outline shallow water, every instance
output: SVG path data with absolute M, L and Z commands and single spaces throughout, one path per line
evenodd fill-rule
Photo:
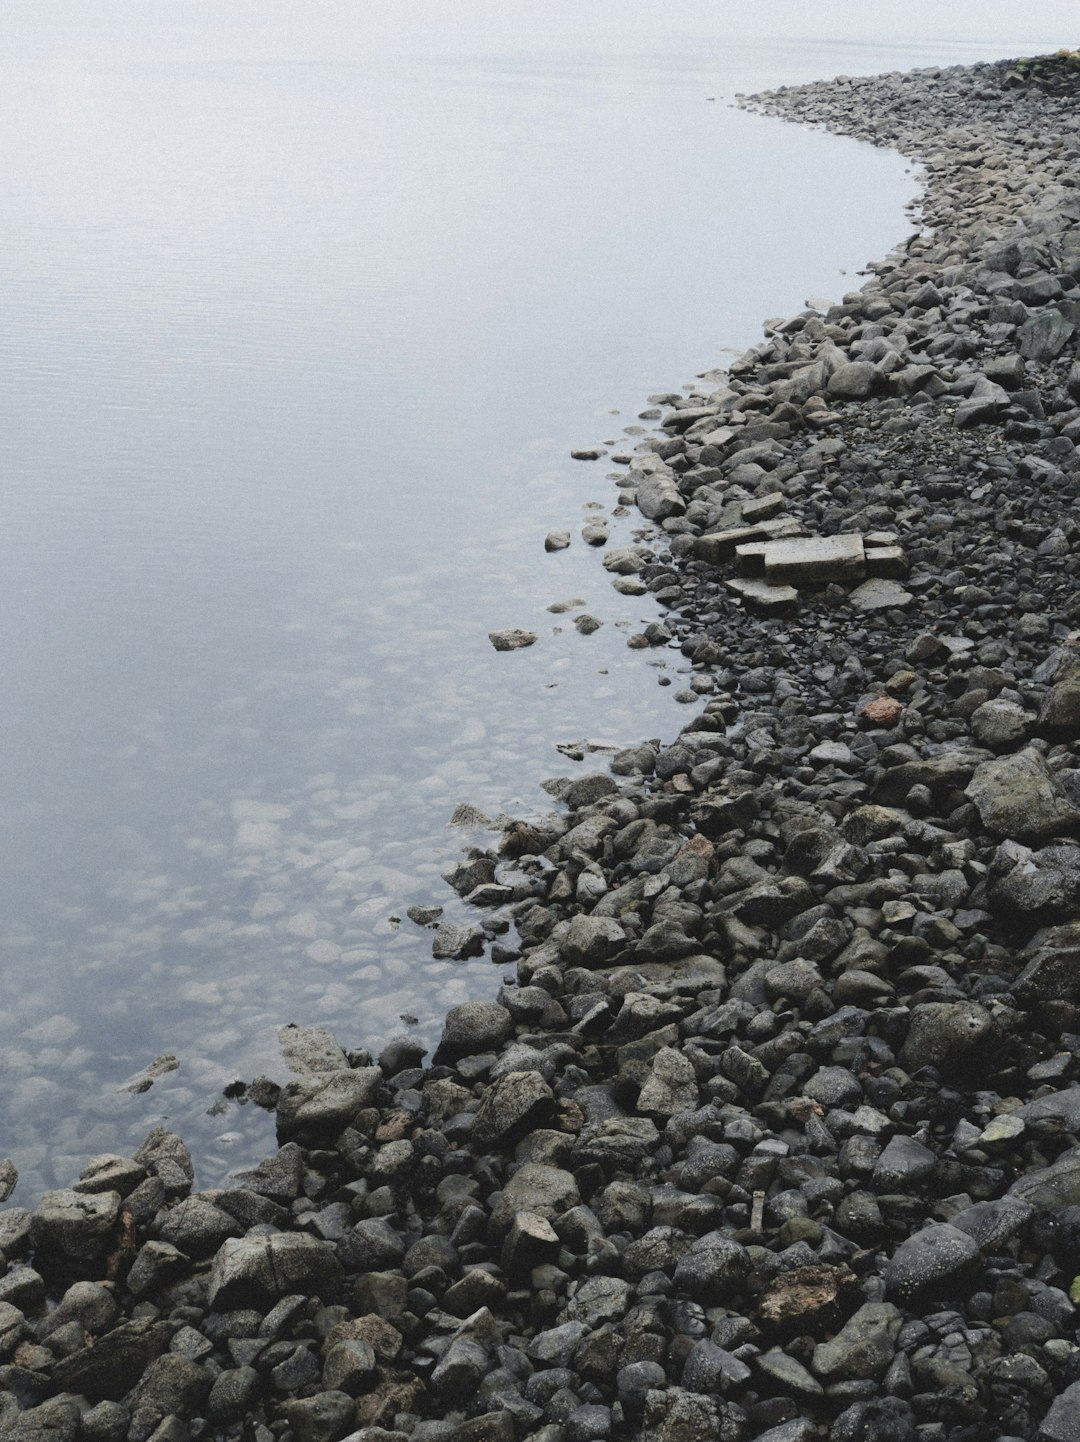
M 853 5 L 825 4 L 815 39 L 769 40 L 771 6 L 685 6 L 678 27 L 640 5 L 514 7 L 472 0 L 442 10 L 286 4 L 38 3 L 12 5 L 0 92 L 5 227 L 0 235 L 0 675 L 0 916 L 0 1146 L 22 1170 L 16 1202 L 69 1180 L 85 1155 L 129 1148 L 159 1119 L 177 1127 L 195 1148 L 204 1186 L 264 1153 L 273 1130 L 266 1115 L 219 1099 L 232 1077 L 283 1073 L 274 1035 L 284 1021 L 329 1023 L 347 1045 L 376 1047 L 408 1024 L 430 1041 L 446 1005 L 497 986 L 491 962 L 433 962 L 430 934 L 398 919 L 417 901 L 465 913 L 439 876 L 473 837 L 446 826 L 458 802 L 517 815 L 547 808 L 540 780 L 573 769 L 554 744 L 671 736 L 684 721 L 680 654 L 628 652 L 625 637 L 657 613 L 650 600 L 621 597 L 577 532 L 589 506 L 613 507 L 610 465 L 572 463 L 570 446 L 621 437 L 650 391 L 668 389 L 758 339 L 761 318 L 858 285 L 857 267 L 903 237 L 913 181 L 899 157 L 739 112 L 725 102 L 735 92 L 831 73 L 965 60 L 996 53 L 992 27 L 976 47 L 954 29 L 884 29 Z M 496 655 L 486 633 L 516 624 L 542 633 L 531 651 Z M 181 1064 L 142 1096 L 118 1088 L 165 1051 Z M 571 596 L 605 623 L 589 637 L 545 608 Z M 543 535 L 557 525 L 574 531 L 571 550 L 545 556 Z

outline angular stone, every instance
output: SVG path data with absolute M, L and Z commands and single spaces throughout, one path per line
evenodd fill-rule
M 1017 995 L 1026 1001 L 1059 999 L 1074 1000 L 1080 995 L 1080 921 L 1073 921 L 1038 931 L 1021 954 L 1026 964 L 1015 984 Z
M 34 1214 L 32 1225 L 32 1236 L 35 1247 L 59 1252 L 70 1259 L 89 1262 L 100 1256 L 112 1240 L 119 1213 L 121 1198 L 117 1192 L 86 1194 L 64 1189 L 47 1193 L 42 1198 Z
M 693 1065 L 685 1053 L 665 1046 L 657 1052 L 653 1060 L 652 1067 L 639 1095 L 637 1109 L 642 1112 L 666 1118 L 680 1111 L 692 1110 L 698 1103 L 698 1084 Z
M 748 608 L 765 613 L 782 612 L 794 606 L 798 599 L 798 593 L 794 587 L 787 585 L 774 585 L 762 579 L 753 577 L 738 577 L 725 580 L 726 587 L 739 597 Z
M 496 650 L 502 652 L 523 649 L 534 645 L 538 639 L 538 633 L 524 630 L 520 628 L 507 628 L 489 633 L 489 639 Z
M 135 1385 L 154 1359 L 163 1353 L 169 1345 L 174 1329 L 169 1323 L 141 1319 L 124 1323 L 96 1339 L 92 1347 L 86 1347 L 59 1361 L 52 1370 L 55 1386 L 72 1393 L 84 1395 L 92 1401 L 119 1400 Z
M 1080 676 L 1071 676 L 1051 687 L 1044 700 L 1038 718 L 1039 733 L 1055 741 L 1066 741 L 1080 738 Z
M 957 428 L 969 428 L 992 421 L 1011 404 L 1008 393 L 1001 387 L 984 376 L 980 375 L 968 397 L 961 401 L 954 416 L 954 423 Z
M 561 946 L 562 953 L 571 965 L 591 967 L 602 966 L 615 959 L 626 946 L 626 935 L 621 925 L 613 918 L 579 913 L 572 920 Z
M 378 1067 L 363 1067 L 344 1071 L 315 1072 L 285 1086 L 279 1096 L 277 1108 L 277 1131 L 279 1141 L 328 1139 L 341 1131 L 352 1122 L 358 1112 L 371 1105 L 377 1096 L 383 1074 Z
M 980 1003 L 966 1002 L 921 1003 L 913 1008 L 907 1036 L 899 1054 L 902 1065 L 912 1072 L 928 1065 L 944 1071 L 962 1065 L 993 1035 L 993 1022 L 989 1013 Z
M 895 580 L 874 577 L 857 586 L 849 595 L 849 603 L 858 610 L 869 611 L 891 608 L 904 608 L 915 598 Z
M 1040 1215 L 1059 1211 L 1066 1207 L 1080 1204 L 1080 1148 L 1064 1152 L 1051 1166 L 1031 1172 L 1017 1179 L 1010 1187 L 1007 1195 L 1028 1203 Z
M 904 1301 L 937 1297 L 953 1301 L 962 1294 L 966 1284 L 973 1276 L 980 1260 L 979 1247 L 971 1235 L 949 1224 L 932 1224 L 911 1236 L 901 1245 L 885 1268 L 885 1280 L 888 1294 Z
M 763 555 L 765 579 L 772 584 L 824 583 L 861 580 L 865 573 L 865 557 L 862 536 L 853 534 L 823 537 L 819 536 L 801 537 L 766 542 Z
M 500 1145 L 532 1128 L 546 1124 L 554 1110 L 554 1094 L 542 1077 L 536 1071 L 514 1071 L 498 1079 L 486 1092 L 475 1119 L 471 1136 L 479 1146 Z
M 899 580 L 907 574 L 908 568 L 905 552 L 901 546 L 895 544 L 871 546 L 866 543 L 869 538 L 864 538 L 867 573 L 872 578 Z
M 217 1311 L 270 1304 L 291 1293 L 320 1296 L 325 1300 L 331 1299 L 340 1282 L 341 1270 L 332 1245 L 307 1234 L 279 1233 L 266 1235 L 251 1234 L 242 1238 L 226 1240 L 213 1260 L 210 1274 L 209 1302 Z
M 1080 1436 L 1080 1382 L 1075 1382 L 1066 1388 L 1055 1398 L 1039 1426 L 1038 1442 L 1075 1442 Z
M 319 1026 L 300 1026 L 289 1024 L 279 1028 L 278 1035 L 279 1043 L 283 1057 L 291 1071 L 302 1075 L 307 1074 L 348 1069 L 348 1063 L 343 1051 L 330 1029 Z
M 511 1014 L 505 1007 L 495 1001 L 475 1001 L 458 1004 L 448 1011 L 444 1022 L 443 1033 L 434 1057 L 436 1064 L 454 1061 L 461 1057 L 496 1050 L 509 1038 L 513 1025 Z
M 1075 332 L 1075 326 L 1056 308 L 1052 307 L 1040 311 L 1026 320 L 1017 332 L 1020 354 L 1026 359 L 1041 363 L 1054 359 L 1059 355 Z
M 875 366 L 869 362 L 861 361 L 850 361 L 839 364 L 833 372 L 826 386 L 826 394 L 831 397 L 842 399 L 864 399 L 869 395 L 876 379 Z
M 1035 751 L 1030 749 L 985 761 L 977 767 L 965 792 L 978 809 L 983 824 L 988 830 L 1018 840 L 1038 840 L 1073 831 L 1080 822 L 1080 811 L 1071 799 L 1062 793 L 1057 776 L 1050 772 L 1043 758 Z
M 864 1303 L 834 1338 L 815 1347 L 811 1365 L 813 1373 L 829 1382 L 860 1380 L 881 1380 L 895 1356 L 896 1339 L 903 1322 L 902 1314 L 891 1303 Z

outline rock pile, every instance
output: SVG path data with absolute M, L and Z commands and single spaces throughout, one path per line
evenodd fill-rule
M 1070 1442 L 1080 1435 L 1080 1147 L 1080 694 L 1075 497 L 1080 471 L 1080 230 L 1078 72 L 1066 59 L 837 81 L 758 98 L 764 109 L 899 147 L 926 167 L 925 228 L 838 306 L 771 324 L 768 339 L 705 389 L 678 396 L 621 481 L 654 527 L 639 544 L 606 555 L 616 582 L 650 589 L 669 612 L 634 644 L 679 647 L 692 666 L 688 697 L 705 703 L 672 745 L 645 743 L 616 755 L 611 770 L 560 782 L 561 814 L 508 827 L 498 853 L 471 855 L 450 882 L 479 904 L 509 908 L 442 947 L 486 945 L 517 973 L 496 998 L 454 1008 L 431 1066 L 408 1040 L 371 1059 L 312 1029 L 286 1038 L 299 1080 L 260 1097 L 275 1108 L 280 1151 L 225 1190 L 198 1193 L 184 1143 L 159 1129 L 133 1158 L 102 1157 L 35 1209 L 0 1210 L 0 1435 L 15 1442 L 517 1442 L 699 1442 Z

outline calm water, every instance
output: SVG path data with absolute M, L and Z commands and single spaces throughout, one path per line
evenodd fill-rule
M 1011 34 L 991 7 L 896 5 L 823 4 L 816 37 L 775 41 L 804 6 L 686 4 L 669 20 L 644 4 L 508 4 L 471 0 L 444 7 L 277 3 L 98 4 L 37 0 L 5 6 L 5 57 L 0 63 L 0 474 L 0 847 L 0 1147 L 23 1171 L 16 1202 L 69 1180 L 86 1154 L 127 1148 L 165 1118 L 196 1146 L 204 1185 L 264 1152 L 270 1122 L 249 1106 L 206 1112 L 232 1077 L 282 1071 L 274 1035 L 282 1021 L 327 1022 L 348 1045 L 380 1046 L 411 1012 L 429 1040 L 446 1005 L 497 986 L 491 962 L 434 963 L 428 933 L 392 920 L 418 901 L 465 915 L 439 877 L 469 839 L 446 826 L 458 802 L 519 814 L 545 809 L 540 779 L 571 770 L 556 742 L 671 736 L 683 722 L 679 653 L 628 652 L 625 637 L 655 614 L 650 602 L 619 596 L 577 534 L 588 505 L 615 503 L 607 466 L 571 463 L 570 446 L 619 437 L 651 391 L 669 389 L 758 339 L 761 319 L 857 285 L 856 269 L 904 236 L 913 182 L 900 158 L 730 109 L 733 92 L 830 74 L 979 58 L 1068 39 L 1065 5 Z M 182 1065 L 142 1097 L 117 1088 L 163 1051 Z M 486 632 L 510 624 L 542 632 L 532 651 L 497 656 Z M 605 625 L 587 638 L 546 607 L 577 596 Z M 542 536 L 554 525 L 574 530 L 571 550 L 547 557 Z

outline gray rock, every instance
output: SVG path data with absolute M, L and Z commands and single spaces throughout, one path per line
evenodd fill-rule
M 482 955 L 486 939 L 483 929 L 476 925 L 461 925 L 445 922 L 437 926 L 432 944 L 432 956 L 436 959 L 464 960 L 470 957 Z
M 693 1065 L 685 1054 L 670 1047 L 663 1047 L 655 1055 L 652 1066 L 639 1095 L 637 1105 L 638 1111 L 667 1118 L 681 1111 L 693 1110 L 698 1100 L 698 1084 Z
M 1074 1382 L 1055 1398 L 1039 1426 L 1038 1436 L 1039 1442 L 1075 1442 L 1080 1435 L 1080 1382 Z
M 357 1114 L 375 1101 L 383 1077 L 378 1067 L 370 1066 L 347 1070 L 312 1073 L 283 1087 L 277 1103 L 277 1131 L 279 1141 L 298 1139 L 302 1141 L 326 1140 L 340 1132 L 353 1121 Z
M 712 1232 L 700 1237 L 680 1259 L 675 1270 L 675 1284 L 706 1305 L 730 1305 L 730 1298 L 740 1291 L 750 1268 L 749 1256 L 743 1246 L 718 1232 Z
M 556 552 L 568 548 L 571 543 L 571 537 L 569 531 L 559 530 L 550 532 L 546 535 L 544 544 L 546 552 Z
M 568 1367 L 577 1348 L 589 1332 L 583 1322 L 571 1321 L 538 1333 L 529 1343 L 526 1351 L 529 1360 L 545 1367 Z
M 506 1231 L 519 1211 L 533 1212 L 550 1220 L 580 1203 L 580 1199 L 577 1183 L 571 1172 L 542 1163 L 525 1162 L 506 1183 L 491 1213 L 492 1226 L 498 1231 Z
M 36 1326 L 38 1337 L 45 1340 L 55 1331 L 72 1322 L 76 1322 L 82 1331 L 96 1336 L 109 1331 L 117 1324 L 121 1314 L 113 1290 L 96 1282 L 80 1281 L 70 1286 L 56 1306 Z
M 873 389 L 877 374 L 873 364 L 861 361 L 851 361 L 839 364 L 829 378 L 826 388 L 826 394 L 831 397 L 841 399 L 865 399 Z
M 855 588 L 849 595 L 849 603 L 857 610 L 869 612 L 885 609 L 904 609 L 915 599 L 913 595 L 895 580 L 886 578 L 872 577 Z
M 80 1429 L 79 1411 L 73 1398 L 59 1397 L 50 1399 L 25 1411 L 19 1416 L 10 1430 L 5 1429 L 6 1442 L 75 1442 Z
M 552 1115 L 554 1108 L 554 1094 L 542 1077 L 535 1071 L 514 1071 L 498 1079 L 486 1092 L 475 1119 L 472 1135 L 478 1146 L 499 1145 L 531 1128 L 543 1125 Z
M 511 1014 L 504 1006 L 492 1001 L 475 1001 L 463 1003 L 451 1008 L 446 1015 L 442 1036 L 435 1054 L 436 1064 L 454 1061 L 463 1056 L 474 1055 L 497 1049 L 510 1037 L 513 1024 Z
M 53 1383 L 65 1391 L 85 1396 L 92 1402 L 103 1400 L 117 1401 L 126 1395 L 145 1373 L 153 1360 L 168 1349 L 173 1330 L 170 1324 L 142 1318 L 121 1324 L 96 1339 L 94 1344 L 58 1361 L 53 1368 Z
M 1066 1207 L 1080 1204 L 1080 1148 L 1064 1152 L 1050 1167 L 1038 1169 L 1018 1178 L 1010 1187 L 1007 1195 L 1028 1203 L 1038 1215 L 1060 1211 Z
M 862 536 L 853 534 L 826 537 L 814 536 L 775 540 L 764 543 L 762 552 L 765 580 L 771 584 L 825 583 L 831 581 L 860 581 L 865 574 L 865 557 Z
M 376 1356 L 373 1348 L 368 1341 L 356 1338 L 344 1338 L 330 1347 L 326 1354 L 323 1369 L 323 1387 L 356 1396 L 369 1385 L 376 1371 Z
M 1075 326 L 1055 307 L 1048 307 L 1037 312 L 1026 320 L 1016 333 L 1021 356 L 1037 363 L 1044 363 L 1057 357 L 1075 333 Z
M 129 1442 L 145 1442 L 164 1419 L 171 1416 L 181 1418 L 201 1411 L 201 1404 L 208 1395 L 212 1379 L 203 1366 L 174 1353 L 166 1353 L 151 1361 L 127 1400 L 131 1413 L 131 1422 L 128 1433 Z
M 1080 846 L 1054 845 L 1034 851 L 1008 840 L 998 848 L 991 869 L 988 886 L 988 904 L 993 911 L 1007 919 L 1020 915 L 1039 918 L 1044 921 L 1065 920 L 1076 915 L 1080 904 Z
M 870 1302 L 858 1309 L 834 1338 L 815 1347 L 811 1364 L 812 1373 L 828 1382 L 868 1379 L 881 1380 L 895 1356 L 896 1340 L 903 1322 L 902 1314 L 892 1304 Z
M 576 966 L 595 967 L 602 966 L 614 960 L 626 948 L 626 935 L 621 925 L 613 918 L 578 913 L 572 920 L 561 947 L 562 953 L 569 964 Z
M 224 1370 L 214 1379 L 207 1401 L 206 1412 L 208 1421 L 216 1425 L 225 1425 L 240 1420 L 253 1406 L 260 1393 L 262 1386 L 260 1375 L 252 1366 L 245 1365 Z
M 1070 675 L 1053 685 L 1045 696 L 1038 718 L 1038 729 L 1041 734 L 1055 741 L 1067 741 L 1080 738 L 1080 675 Z
M 902 1063 L 910 1072 L 928 1066 L 946 1070 L 963 1064 L 979 1053 L 993 1034 L 993 1022 L 989 1013 L 980 1003 L 966 1002 L 931 1002 L 919 1004 L 913 1008 L 907 1036 L 899 1054 Z
M 1061 925 L 1045 928 L 1036 933 L 1021 955 L 1026 965 L 1015 983 L 1016 994 L 1025 1001 L 1059 999 L 1074 1000 L 1080 995 L 1080 922 L 1072 921 Z
M 296 1442 L 339 1442 L 353 1427 L 355 1420 L 355 1407 L 352 1399 L 343 1392 L 325 1391 L 313 1397 L 290 1400 L 284 1404 L 284 1411 Z
M 1080 812 L 1072 801 L 1061 792 L 1057 779 L 1037 752 L 1026 750 L 1017 753 L 995 758 L 978 766 L 965 793 L 975 805 L 987 830 L 1018 840 L 1035 841 L 1070 832 L 1080 820 Z
M 690 1391 L 712 1395 L 718 1393 L 722 1395 L 730 1392 L 746 1383 L 751 1377 L 750 1367 L 730 1352 L 704 1339 L 695 1344 L 685 1363 L 682 1376 L 682 1385 Z
M 161 1181 L 167 1196 L 171 1198 L 186 1195 L 190 1190 L 194 1180 L 194 1167 L 189 1150 L 179 1137 L 164 1127 L 154 1128 L 134 1156 L 134 1160 Z
M 685 514 L 686 505 L 669 474 L 657 474 L 639 476 L 636 480 L 636 504 L 641 513 L 650 520 L 659 521 Z
M 190 1257 L 202 1258 L 213 1254 L 227 1238 L 240 1236 L 241 1229 L 235 1220 L 203 1197 L 196 1195 L 182 1200 L 165 1214 L 159 1228 L 160 1239 Z
M 0 1202 L 5 1202 L 12 1194 L 18 1181 L 18 1171 L 11 1159 L 5 1157 L 0 1159 Z
M 135 1299 L 149 1297 L 169 1279 L 184 1271 L 190 1261 L 187 1256 L 169 1243 L 150 1240 L 143 1244 L 136 1256 L 126 1279 L 127 1289 Z
M 1004 389 L 983 375 L 978 377 L 972 390 L 957 408 L 953 422 L 957 428 L 963 429 L 994 421 L 1011 404 L 1010 397 Z
M 594 1328 L 606 1322 L 618 1322 L 624 1318 L 629 1307 L 632 1291 L 629 1283 L 620 1278 L 605 1276 L 591 1277 L 580 1284 L 566 1307 L 567 1320 L 581 1322 L 589 1328 Z
M 996 699 L 984 702 L 972 713 L 970 721 L 973 736 L 979 744 L 995 750 L 1012 747 L 1025 740 L 1032 727 L 1033 717 L 1014 702 Z
M 333 1034 L 326 1027 L 289 1024 L 279 1028 L 278 1037 L 282 1054 L 291 1071 L 301 1074 L 307 1074 L 348 1069 L 348 1063 L 343 1051 Z
M 950 1299 L 961 1295 L 980 1259 L 980 1248 L 969 1233 L 949 1224 L 933 1224 L 916 1233 L 901 1245 L 884 1270 L 888 1294 L 906 1301 L 918 1298 L 939 1297 Z
M 331 1300 L 340 1282 L 340 1268 L 332 1245 L 307 1234 L 283 1234 L 253 1235 L 225 1241 L 213 1261 L 209 1283 L 209 1303 L 218 1310 L 262 1306 L 295 1291 Z
M 520 650 L 534 645 L 538 639 L 538 633 L 524 630 L 520 628 L 507 628 L 489 633 L 489 639 L 496 650 L 502 652 Z
M 121 1200 L 119 1193 L 83 1194 L 67 1189 L 45 1193 L 34 1214 L 31 1230 L 34 1247 L 56 1251 L 73 1260 L 89 1262 L 99 1257 L 113 1241 Z
M 976 1203 L 953 1216 L 950 1224 L 969 1235 L 980 1249 L 992 1252 L 998 1250 L 1025 1226 L 1034 1212 L 1029 1204 L 1016 1197 L 1006 1197 L 996 1200 Z
M 879 1192 L 909 1192 L 932 1173 L 937 1163 L 935 1153 L 914 1138 L 905 1136 L 894 1136 L 884 1148 L 875 1165 L 872 1179 L 875 1190 Z

